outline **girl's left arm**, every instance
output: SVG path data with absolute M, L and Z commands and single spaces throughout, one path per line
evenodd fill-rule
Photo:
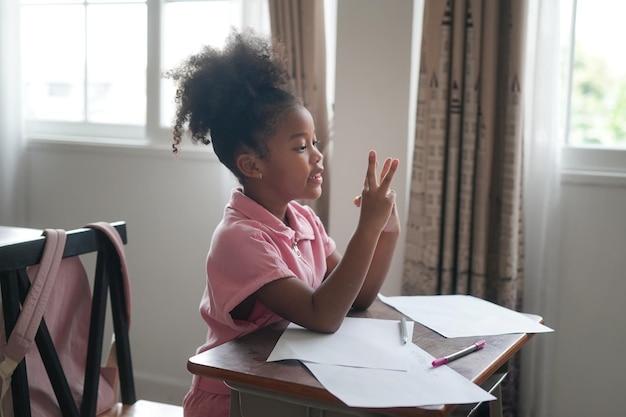
M 389 271 L 398 238 L 400 234 L 399 220 L 395 206 L 387 226 L 393 225 L 393 227 L 386 227 L 380 234 L 374 254 L 364 282 L 358 295 L 353 304 L 353 308 L 365 310 L 374 302 Z
M 395 205 L 388 223 L 385 228 L 380 234 L 374 254 L 364 282 L 358 295 L 353 304 L 354 308 L 363 310 L 368 308 L 375 300 L 386 277 L 390 267 L 392 259 L 400 232 L 399 219 Z M 326 277 L 330 274 L 341 259 L 341 254 L 335 250 L 327 259 L 327 270 Z M 356 200 L 354 205 L 359 205 Z

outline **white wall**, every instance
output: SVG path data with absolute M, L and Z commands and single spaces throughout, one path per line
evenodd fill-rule
M 561 252 L 561 273 L 558 289 L 556 328 L 556 353 L 553 364 L 555 386 L 553 394 L 552 416 L 575 417 L 602 415 L 624 415 L 624 395 L 626 384 L 626 362 L 623 355 L 626 338 L 626 304 L 624 300 L 626 293 L 626 177 L 586 178 L 583 174 L 564 177 L 563 185 L 561 222 L 562 228 L 561 247 L 553 250 Z
M 29 145 L 26 196 L 28 226 L 72 228 L 93 220 L 126 220 L 128 224 L 128 257 L 133 289 L 132 343 L 139 396 L 179 403 L 190 382 L 185 362 L 204 339 L 205 329 L 196 309 L 204 284 L 204 260 L 212 231 L 220 218 L 233 180 L 214 158 L 186 144 L 180 160 L 173 159 L 167 149 L 116 148 L 33 144 Z M 626 262 L 626 181 L 588 183 L 584 180 L 564 182 L 561 245 L 552 250 L 559 251 L 562 262 L 556 333 L 557 357 L 550 361 L 555 378 L 551 417 L 573 417 L 593 415 L 619 415 L 626 371 L 621 349 L 626 343 L 624 294 Z M 333 155 L 330 232 L 343 248 L 356 224 L 356 211 L 351 205 L 352 197 L 360 192 L 369 148 L 401 158 L 406 174 L 413 111 L 409 105 L 415 85 L 409 68 L 415 50 L 411 43 L 411 16 L 420 11 L 411 0 L 342 0 L 338 2 L 336 121 L 336 142 Z M 394 259 L 393 271 L 382 291 L 390 296 L 398 293 L 402 246 Z M 402 215 L 404 217 L 406 179 L 399 176 L 394 180 Z
M 355 227 L 359 211 L 352 204 L 353 198 L 361 193 L 366 172 L 369 149 L 376 150 L 380 159 L 390 156 L 399 158 L 401 162 L 400 168 L 392 183 L 396 192 L 400 219 L 406 218 L 406 200 L 407 177 L 410 172 L 409 148 L 414 124 L 411 114 L 415 114 L 414 109 L 416 82 L 411 73 L 411 64 L 416 62 L 417 53 L 412 49 L 413 23 L 413 0 L 396 0 L 392 3 L 378 0 L 340 0 L 338 4 L 335 111 L 335 131 L 331 164 L 330 207 L 329 232 L 336 240 L 339 250 L 344 249 Z M 402 234 L 389 276 L 382 289 L 386 295 L 399 295 L 404 245 L 404 234 Z M 422 8 L 416 7 L 415 13 L 419 14 Z

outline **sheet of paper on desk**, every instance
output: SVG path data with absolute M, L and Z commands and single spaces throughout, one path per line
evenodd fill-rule
M 379 294 L 380 300 L 396 309 L 414 320 L 446 337 L 452 338 L 457 337 L 483 336 L 514 333 L 540 333 L 553 331 L 552 329 L 523 314 L 476 297 L 468 295 L 401 296 L 387 297 Z
M 400 326 L 400 320 L 389 320 L 347 317 L 339 329 L 333 334 L 325 334 L 313 332 L 291 323 L 279 339 L 275 347 L 268 357 L 268 362 L 290 359 L 329 364 L 399 370 L 405 371 L 409 368 L 410 343 L 403 344 L 401 339 Z M 407 331 L 408 341 L 412 340 L 413 328 L 413 322 L 407 321 Z
M 443 404 L 466 404 L 492 400 L 496 398 L 447 366 L 434 367 L 430 366 L 434 358 L 416 345 L 410 344 L 411 350 L 411 362 L 407 372 L 367 368 L 358 368 L 303 362 L 326 389 L 347 405 L 351 407 L 385 408 L 390 407 L 422 407 Z

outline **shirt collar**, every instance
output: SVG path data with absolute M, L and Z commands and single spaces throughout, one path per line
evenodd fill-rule
M 290 239 L 296 238 L 296 240 L 309 239 L 314 239 L 314 233 L 311 224 L 307 219 L 297 208 L 297 203 L 292 202 L 288 204 L 286 215 L 289 217 L 290 227 L 286 226 L 281 220 L 255 201 L 244 194 L 241 189 L 237 188 L 232 191 L 230 203 L 226 207 L 238 211 L 246 217 L 257 221 L 272 229 L 276 232 L 284 235 Z

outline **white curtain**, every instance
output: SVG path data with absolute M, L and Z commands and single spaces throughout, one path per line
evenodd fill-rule
M 22 132 L 22 113 L 20 93 L 20 72 L 19 67 L 20 57 L 19 53 L 20 25 L 20 0 L 0 0 L 0 7 L 0 225 L 24 225 L 26 218 L 25 195 L 24 142 Z
M 560 156 L 564 134 L 561 115 L 560 73 L 562 54 L 560 50 L 560 32 L 559 27 L 560 1 L 530 0 L 528 11 L 528 35 L 526 49 L 526 79 L 525 85 L 529 86 L 525 97 L 524 152 L 524 201 L 525 231 L 525 273 L 524 310 L 543 316 L 547 325 L 558 330 L 556 319 L 557 284 L 559 280 L 560 230 L 558 213 L 560 200 Z M 520 417 L 547 417 L 551 416 L 550 403 L 553 372 L 550 365 L 554 354 L 554 334 L 546 334 L 534 338 L 522 351 Z

